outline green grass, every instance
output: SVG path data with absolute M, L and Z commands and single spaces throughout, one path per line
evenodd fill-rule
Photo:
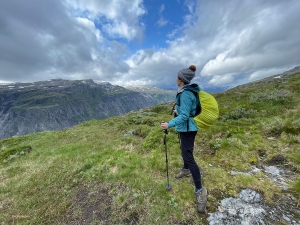
M 171 119 L 170 111 L 172 107 L 171 103 L 158 105 L 151 108 L 132 112 L 122 116 L 101 120 L 92 120 L 69 129 L 37 133 L 20 137 L 11 138 L 0 141 L 0 220 L 2 224 L 69 224 L 74 221 L 83 223 L 83 219 L 89 219 L 89 224 L 205 224 L 206 218 L 197 214 L 195 204 L 194 188 L 189 179 L 175 180 L 174 176 L 182 165 L 177 133 L 171 128 L 167 137 L 168 163 L 172 191 L 166 191 L 166 172 L 165 149 L 163 142 L 163 133 L 159 125 L 162 120 L 167 121 Z M 199 131 L 195 143 L 195 157 L 203 174 L 202 180 L 204 185 L 210 192 L 208 203 L 208 212 L 214 212 L 220 200 L 225 197 L 236 196 L 241 189 L 251 188 L 263 194 L 265 200 L 271 204 L 284 193 L 260 173 L 252 176 L 244 175 L 231 176 L 228 171 L 249 172 L 252 166 L 269 163 L 275 156 L 280 155 L 286 160 L 280 165 L 296 172 L 296 180 L 290 180 L 290 192 L 299 202 L 300 192 L 299 184 L 300 154 L 300 108 L 299 89 L 295 88 L 295 82 L 299 85 L 299 76 L 295 76 L 279 87 L 290 94 L 282 101 L 275 98 L 263 102 L 267 94 L 259 95 L 255 88 L 243 88 L 238 95 L 235 89 L 216 95 L 220 110 L 220 118 L 216 125 L 205 131 Z M 275 84 L 268 84 L 264 91 L 266 93 L 274 93 Z

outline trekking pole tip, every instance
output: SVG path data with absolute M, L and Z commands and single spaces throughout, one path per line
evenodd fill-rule
M 172 188 L 170 184 L 167 184 L 166 186 L 166 190 L 170 191 Z

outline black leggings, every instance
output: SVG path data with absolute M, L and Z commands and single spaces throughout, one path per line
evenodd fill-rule
M 195 137 L 196 137 L 197 131 L 193 131 L 191 132 L 181 132 L 179 133 L 181 142 L 181 153 L 184 163 L 184 169 L 189 169 L 191 172 L 195 185 L 196 189 L 200 189 L 202 188 L 200 171 L 198 166 L 196 162 L 195 161 L 193 154 Z

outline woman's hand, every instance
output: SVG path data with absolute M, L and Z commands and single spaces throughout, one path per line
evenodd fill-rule
M 161 125 L 161 128 L 165 130 L 168 129 L 168 123 L 167 122 L 163 122 L 159 125 Z

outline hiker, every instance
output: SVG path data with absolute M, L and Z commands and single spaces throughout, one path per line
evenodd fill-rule
M 179 134 L 181 154 L 184 164 L 180 171 L 181 172 L 174 177 L 180 180 L 180 178 L 192 176 L 195 186 L 194 192 L 196 196 L 197 204 L 197 210 L 201 213 L 205 213 L 207 201 L 207 192 L 206 188 L 202 186 L 201 180 L 201 176 L 199 168 L 193 156 L 194 144 L 195 139 L 198 129 L 191 115 L 195 115 L 197 104 L 195 95 L 190 91 L 183 91 L 188 88 L 193 88 L 197 89 L 196 91 L 200 90 L 197 84 L 192 87 L 189 85 L 191 80 L 195 77 L 196 66 L 192 65 L 188 68 L 182 69 L 178 72 L 177 76 L 177 80 L 178 90 L 176 97 L 176 107 L 174 111 L 174 118 L 168 122 L 161 122 L 161 129 L 166 129 L 174 127 Z

